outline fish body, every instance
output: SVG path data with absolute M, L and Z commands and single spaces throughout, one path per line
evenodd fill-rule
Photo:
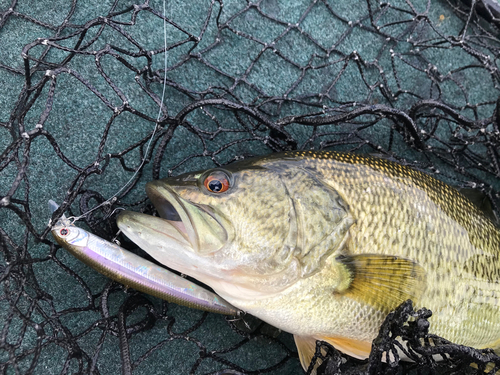
M 315 351 L 315 340 L 325 340 L 346 353 L 358 358 L 367 358 L 371 349 L 371 344 L 387 314 L 408 298 L 417 306 L 432 309 L 430 332 L 454 342 L 478 348 L 500 348 L 500 257 L 500 233 L 494 223 L 457 190 L 426 174 L 387 160 L 368 156 L 333 152 L 286 152 L 232 164 L 222 168 L 190 173 L 148 183 L 146 190 L 162 218 L 124 211 L 117 220 L 120 229 L 131 239 L 158 260 L 207 284 L 231 304 L 256 316 L 269 323 L 294 335 L 302 365 L 306 369 Z

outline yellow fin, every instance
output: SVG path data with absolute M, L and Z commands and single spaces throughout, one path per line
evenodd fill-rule
M 305 372 L 308 368 L 315 353 L 316 347 L 316 340 L 312 337 L 294 335 L 294 340 L 297 347 L 298 352 L 300 361 Z
M 411 299 L 414 303 L 419 299 L 425 290 L 426 286 L 425 278 L 426 274 L 425 270 L 417 263 L 407 259 L 394 256 L 390 256 L 370 254 L 361 254 L 363 255 L 343 256 L 337 257 L 337 261 L 343 265 L 349 276 L 350 281 L 343 290 L 338 290 L 336 294 L 354 299 L 358 301 L 369 305 L 387 313 L 394 309 L 407 299 Z
M 364 341 L 346 338 L 344 337 L 311 337 L 294 335 L 294 339 L 297 347 L 300 361 L 305 372 L 308 368 L 315 353 L 316 347 L 316 341 L 324 341 L 335 347 L 338 350 L 352 357 L 360 359 L 364 359 L 368 357 L 371 351 L 372 343 L 368 341 Z M 321 363 L 319 360 L 315 367 L 318 367 Z M 314 369 L 313 373 L 315 373 Z
M 489 363 L 487 363 L 484 370 L 484 373 L 489 374 L 490 374 L 493 369 L 495 366 L 495 364 L 491 362 Z M 472 363 L 471 362 L 470 367 L 477 369 L 479 369 L 478 365 L 476 363 Z M 498 370 L 493 374 L 497 375 L 500 375 L 500 370 Z
M 366 359 L 370 354 L 372 346 L 372 342 L 368 341 L 364 341 L 352 339 L 341 337 L 317 337 L 317 340 L 319 340 L 327 342 L 333 346 L 338 350 L 352 357 L 360 359 Z

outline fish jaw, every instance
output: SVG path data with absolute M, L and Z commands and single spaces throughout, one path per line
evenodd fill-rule
M 182 230 L 178 229 L 178 224 L 172 224 L 171 221 L 152 216 L 130 211 L 122 211 L 118 216 L 116 221 L 119 228 L 127 237 L 147 252 L 159 262 L 186 274 L 192 274 L 194 270 L 198 268 L 200 262 L 185 234 Z
M 167 220 L 169 224 L 177 228 L 189 242 L 193 250 L 199 254 L 208 254 L 213 253 L 221 249 L 228 241 L 228 233 L 225 228 L 229 227 L 228 223 L 219 216 L 214 215 L 209 208 L 201 205 L 196 205 L 184 199 L 170 189 L 167 183 L 160 180 L 149 182 L 146 186 L 146 191 L 148 196 L 163 219 Z M 181 220 L 168 220 L 171 218 Z
M 210 257 L 204 257 L 197 254 L 191 246 L 184 233 L 178 229 L 179 223 L 175 226 L 168 220 L 131 211 L 122 211 L 117 218 L 117 225 L 126 236 L 159 262 L 173 269 L 197 279 L 213 288 L 222 298 L 229 299 L 236 295 L 240 295 L 252 297 L 261 297 L 261 293 L 253 289 L 249 289 L 242 285 L 238 285 L 229 281 L 232 277 L 232 271 L 218 265 L 212 261 Z

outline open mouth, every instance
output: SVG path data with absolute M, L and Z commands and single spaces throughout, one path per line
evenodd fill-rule
M 152 202 L 161 218 L 167 221 L 170 225 L 174 226 L 193 246 L 196 241 L 194 234 L 194 229 L 190 220 L 182 204 L 170 190 L 162 185 L 158 184 L 154 181 L 146 185 L 146 191 L 148 196 Z
M 195 252 L 202 253 L 209 253 L 220 249 L 227 241 L 227 232 L 208 207 L 202 205 L 194 204 L 184 199 L 169 188 L 168 184 L 160 180 L 149 182 L 146 186 L 146 192 L 162 219 L 175 228 L 191 245 Z
M 146 191 L 158 212 L 160 217 L 153 216 L 131 211 L 122 211 L 117 218 L 118 226 L 126 236 L 160 262 L 164 264 L 177 264 L 174 268 L 182 272 L 196 267 L 195 260 L 199 256 L 207 256 L 221 249 L 228 241 L 228 235 L 221 221 L 228 226 L 221 215 L 216 215 L 210 207 L 188 201 L 177 194 L 167 181 L 158 180 L 150 182 L 146 185 Z
M 152 181 L 146 185 L 146 192 L 156 209 L 160 217 L 174 227 L 186 240 L 190 242 L 191 246 L 196 249 L 198 246 L 198 239 L 190 217 L 186 209 L 180 199 L 167 187 L 159 181 Z

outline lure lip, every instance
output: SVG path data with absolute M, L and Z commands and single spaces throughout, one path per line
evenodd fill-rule
M 51 214 L 53 214 L 59 207 L 59 206 L 56 202 L 51 199 L 49 199 L 48 203 L 48 207 Z
M 51 231 L 56 240 L 61 237 L 59 232 L 58 231 L 63 228 L 71 226 L 72 224 L 71 220 L 67 218 L 65 214 L 63 214 L 54 224 L 51 219 L 50 223 L 49 221 L 49 226 L 52 226 Z M 60 207 L 56 202 L 51 199 L 49 199 L 48 203 L 48 207 L 51 214 L 52 214 Z

